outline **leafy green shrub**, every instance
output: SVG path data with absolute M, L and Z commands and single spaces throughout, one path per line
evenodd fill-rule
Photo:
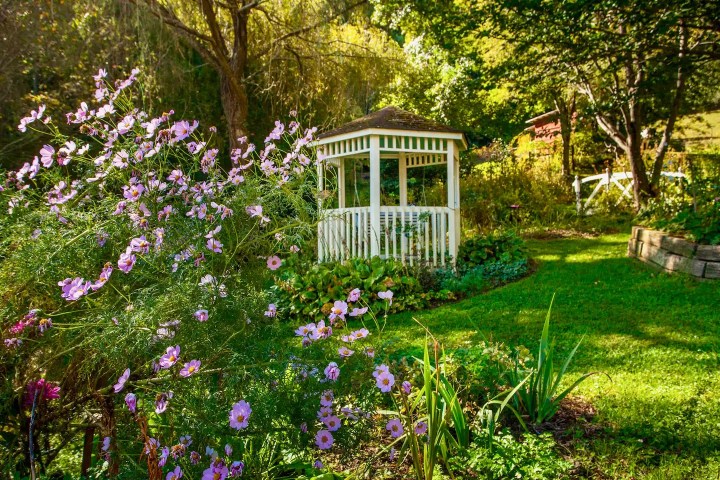
M 690 182 L 682 178 L 668 185 L 658 197 L 650 200 L 647 205 L 638 215 L 638 220 L 651 227 L 671 233 L 682 234 L 692 241 L 704 244 L 716 245 L 720 244 L 720 178 L 710 179 L 697 178 Z
M 416 270 L 398 261 L 384 260 L 379 257 L 369 259 L 354 258 L 346 261 L 319 264 L 306 260 L 290 258 L 282 268 L 274 290 L 278 298 L 278 306 L 292 316 L 313 317 L 320 318 L 328 313 L 333 302 L 339 299 L 345 299 L 353 289 L 359 288 L 363 291 L 360 301 L 374 311 L 379 311 L 387 308 L 389 312 L 394 312 L 427 308 L 437 302 L 450 300 L 456 298 L 450 290 L 426 290 L 420 280 L 414 276 Z M 378 297 L 377 293 L 389 290 L 391 288 L 394 294 L 391 304 Z
M 551 434 L 545 433 L 540 435 L 526 434 L 520 442 L 509 431 L 505 430 L 495 436 L 495 443 L 492 450 L 480 442 L 475 442 L 467 452 L 467 460 L 457 457 L 456 462 L 466 462 L 467 468 L 477 476 L 493 479 L 519 478 L 537 480 L 551 480 L 568 477 L 572 464 L 559 456 L 555 449 L 555 443 Z
M 522 259 L 507 263 L 496 261 L 472 268 L 463 275 L 459 277 L 454 276 L 448 276 L 443 279 L 441 285 L 443 289 L 446 289 L 461 295 L 469 295 L 481 292 L 491 288 L 505 284 L 520 278 L 528 272 L 528 265 L 526 259 Z
M 458 249 L 458 255 L 456 261 L 457 268 L 459 273 L 463 274 L 476 267 L 490 263 L 495 262 L 509 263 L 526 258 L 524 242 L 514 231 L 510 230 L 504 231 L 495 231 L 487 235 L 482 235 L 474 237 L 463 242 Z

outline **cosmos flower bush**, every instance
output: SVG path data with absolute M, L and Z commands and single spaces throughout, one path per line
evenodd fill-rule
M 177 118 L 173 110 L 154 116 L 139 108 L 138 70 L 125 79 L 111 81 L 102 69 L 94 78 L 95 98 L 56 122 L 42 105 L 19 123 L 18 129 L 43 137 L 37 156 L 5 176 L 0 197 L 5 212 L 0 215 L 0 276 L 2 343 L 0 350 L 0 417 L 6 441 L 0 447 L 0 464 L 6 473 L 51 472 L 57 458 L 71 458 L 83 449 L 83 437 L 97 440 L 89 447 L 105 460 L 94 468 L 111 476 L 158 479 L 247 477 L 264 478 L 318 471 L 328 451 L 341 457 L 358 455 L 357 446 L 383 431 L 389 443 L 403 436 L 403 423 L 377 414 L 411 386 L 375 349 L 382 334 L 381 312 L 368 311 L 360 285 L 343 292 L 322 319 L 292 326 L 278 320 L 278 310 L 267 295 L 274 271 L 305 248 L 316 226 L 313 172 L 318 161 L 312 148 L 315 130 L 303 128 L 294 117 L 286 124 L 279 121 L 260 147 L 238 138 L 239 147 L 224 153 L 214 145 L 214 128 L 203 129 L 196 121 Z M 375 292 L 385 315 L 393 301 L 393 291 L 388 289 Z

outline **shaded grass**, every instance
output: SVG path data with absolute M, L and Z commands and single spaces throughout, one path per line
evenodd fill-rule
M 612 381 L 603 376 L 595 376 L 585 382 L 576 392 L 591 401 L 599 410 L 595 421 L 606 427 L 596 439 L 577 439 L 573 455 L 578 465 L 578 476 L 617 478 L 717 478 L 720 474 L 720 387 L 720 283 L 698 282 L 685 277 L 664 274 L 625 256 L 628 233 L 589 238 L 529 242 L 530 255 L 539 263 L 536 274 L 515 283 L 463 301 L 432 310 L 389 316 L 384 337 L 397 354 L 420 355 L 425 333 L 412 317 L 425 325 L 449 348 L 471 345 L 483 339 L 492 339 L 513 345 L 522 344 L 535 351 L 551 296 L 556 293 L 550 333 L 556 338 L 559 358 L 564 358 L 581 337 L 585 338 L 570 369 L 568 382 L 581 373 L 598 370 L 608 374 Z

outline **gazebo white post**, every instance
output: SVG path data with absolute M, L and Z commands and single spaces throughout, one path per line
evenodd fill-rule
M 455 162 L 455 141 L 450 139 L 447 142 L 447 205 L 449 209 L 448 227 L 449 239 L 449 253 L 451 254 L 454 265 L 457 254 L 457 235 L 456 218 L 457 214 L 456 195 L 457 182 Z
M 345 172 L 345 157 L 341 157 L 337 159 L 338 161 L 338 173 L 337 177 L 338 185 L 338 208 L 345 208 L 346 200 L 346 195 Z
M 370 150 L 369 154 L 370 162 L 370 235 L 370 250 L 371 258 L 380 254 L 380 233 L 381 229 L 380 216 L 380 144 L 378 135 L 370 135 Z
M 400 206 L 407 206 L 407 173 L 406 154 L 402 152 L 399 156 L 399 200 Z
M 317 201 L 319 222 L 317 226 L 318 234 L 317 232 L 318 240 L 318 263 L 322 263 L 324 259 L 323 237 L 322 202 L 324 187 L 324 167 L 323 160 L 317 160 L 317 172 L 318 192 Z
M 456 244 L 456 249 L 452 259 L 454 259 L 457 254 L 457 250 L 462 237 L 461 232 L 461 221 L 460 198 L 460 152 L 456 148 L 454 152 L 455 156 L 455 215 L 454 224 Z M 455 144 L 454 140 L 452 144 Z

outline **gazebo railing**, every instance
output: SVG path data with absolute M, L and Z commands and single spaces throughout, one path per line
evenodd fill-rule
M 318 226 L 318 256 L 320 262 L 345 260 L 349 258 L 371 258 L 371 242 L 377 241 L 379 245 L 379 255 L 383 258 L 393 258 L 412 265 L 419 262 L 435 265 L 445 265 L 449 249 L 448 237 L 453 220 L 452 216 L 454 212 L 449 207 L 381 206 L 380 211 L 380 221 L 381 227 L 379 232 L 372 232 L 370 217 L 370 207 L 359 207 L 324 210 L 322 218 Z

